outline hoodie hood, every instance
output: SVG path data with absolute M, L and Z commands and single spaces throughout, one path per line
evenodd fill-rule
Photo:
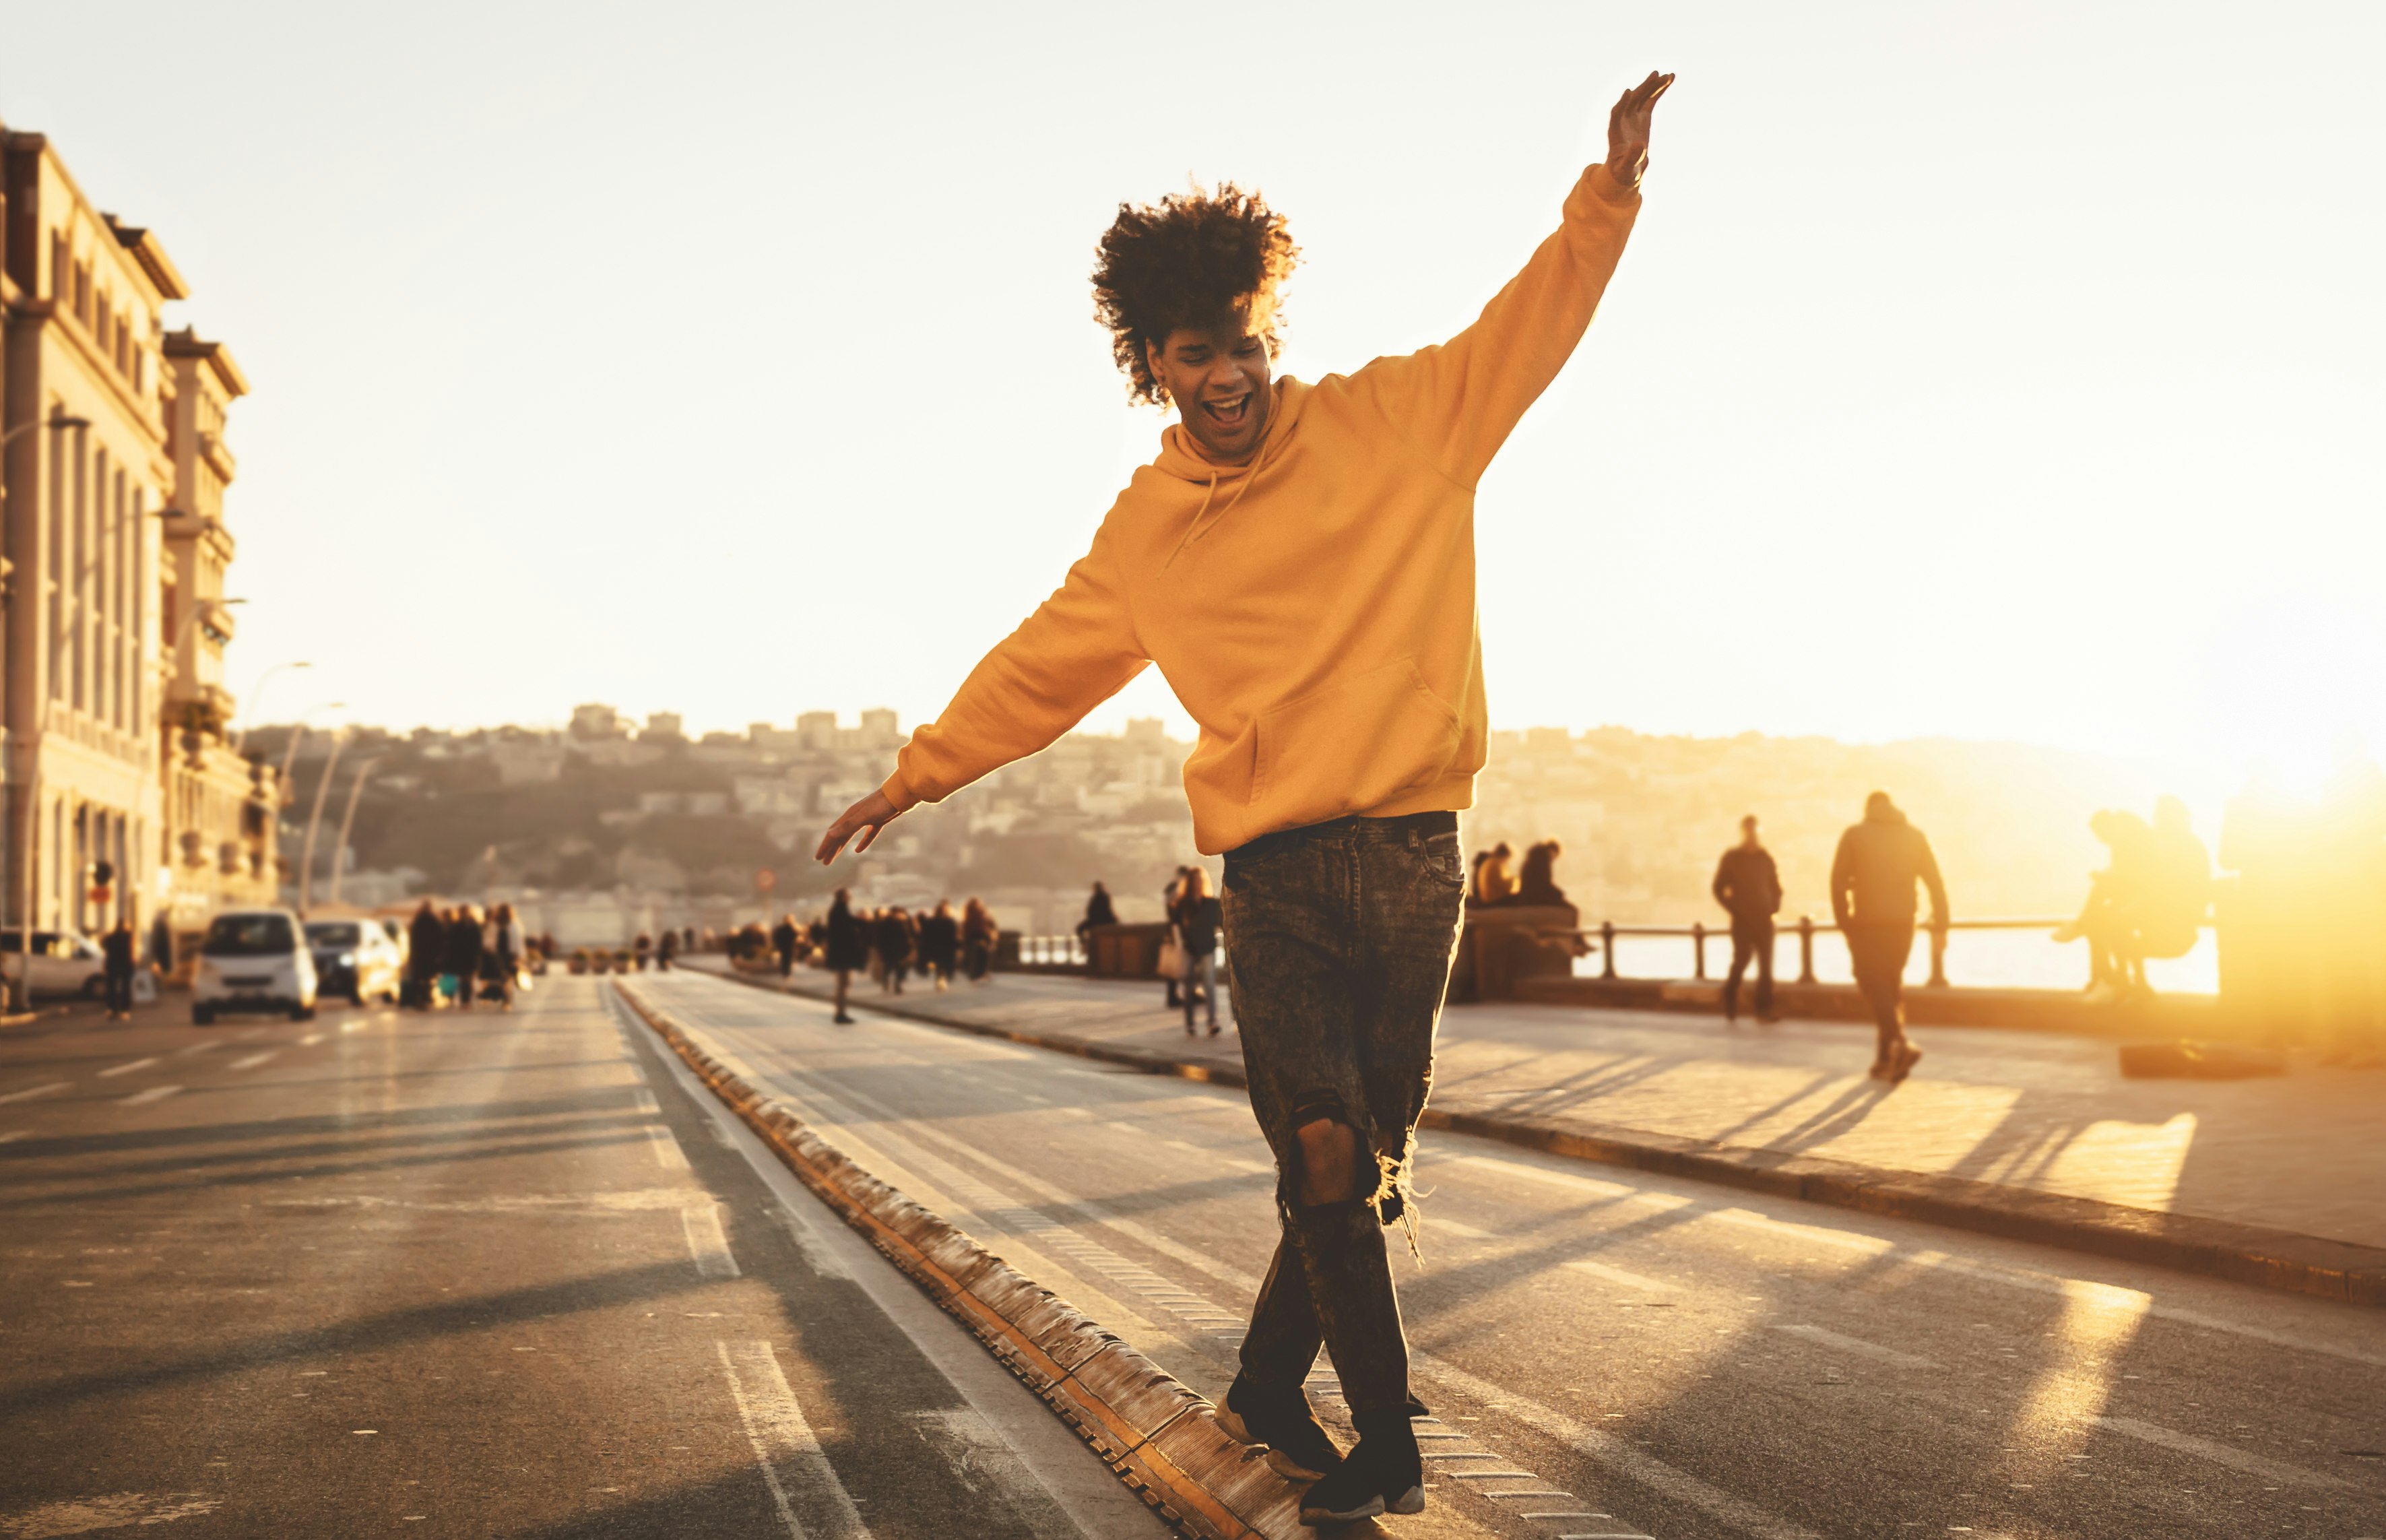
M 1162 433 L 1160 451 L 1151 467 L 1174 479 L 1195 484 L 1233 482 L 1276 456 L 1295 431 L 1311 386 L 1288 376 L 1278 376 L 1272 382 L 1269 418 L 1259 449 L 1249 466 L 1219 466 L 1206 459 L 1198 443 L 1180 420 L 1171 423 Z

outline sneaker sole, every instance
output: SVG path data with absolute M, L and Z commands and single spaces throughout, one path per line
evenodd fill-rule
M 1213 1409 L 1213 1419 L 1217 1426 L 1231 1438 L 1248 1447 L 1267 1449 L 1265 1461 L 1273 1471 L 1288 1481 L 1311 1483 L 1323 1479 L 1325 1472 L 1303 1465 L 1288 1453 L 1254 1435 L 1241 1418 L 1221 1404 Z
M 1304 1507 L 1300 1512 L 1300 1522 L 1305 1526 L 1316 1527 L 1330 1524 L 1345 1524 L 1381 1515 L 1386 1512 L 1386 1505 L 1381 1496 L 1372 1496 L 1361 1506 L 1343 1511 Z M 1422 1496 L 1418 1494 L 1419 1508 L 1422 1509 Z
M 1323 1479 L 1325 1472 L 1308 1468 L 1283 1450 L 1270 1446 L 1264 1462 L 1276 1473 L 1289 1482 L 1312 1483 Z

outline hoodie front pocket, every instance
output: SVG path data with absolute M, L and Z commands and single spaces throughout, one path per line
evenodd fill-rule
M 1459 748 L 1460 726 L 1456 712 L 1426 685 L 1413 658 L 1404 657 L 1262 712 L 1256 721 L 1256 760 L 1250 803 L 1269 828 L 1293 827 L 1366 811 L 1430 787 L 1446 773 Z

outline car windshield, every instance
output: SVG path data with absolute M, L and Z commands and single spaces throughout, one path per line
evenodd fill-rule
M 310 943 L 319 947 L 354 947 L 359 944 L 359 927 L 354 922 L 315 922 L 305 927 Z
M 290 954 L 295 948 L 294 932 L 287 917 L 276 914 L 236 914 L 220 916 L 213 920 L 200 950 L 208 957 L 249 957 Z

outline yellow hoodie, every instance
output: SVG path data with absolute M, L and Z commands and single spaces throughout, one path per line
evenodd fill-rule
M 1211 465 L 1180 422 L 1165 430 L 1157 459 L 1136 471 L 1061 587 L 974 668 L 941 717 L 911 735 L 883 791 L 898 810 L 944 797 L 997 768 L 1047 746 L 1154 661 L 1200 731 L 1183 773 L 1199 851 L 1214 855 L 1272 832 L 1350 815 L 1384 817 L 1470 807 L 1488 743 L 1473 545 L 1475 488 L 1497 449 L 1576 348 L 1622 253 L 1640 199 L 1593 166 L 1564 202 L 1563 223 L 1471 325 L 1447 344 L 1308 383 L 1278 378 L 1262 445 L 1248 468 Z

